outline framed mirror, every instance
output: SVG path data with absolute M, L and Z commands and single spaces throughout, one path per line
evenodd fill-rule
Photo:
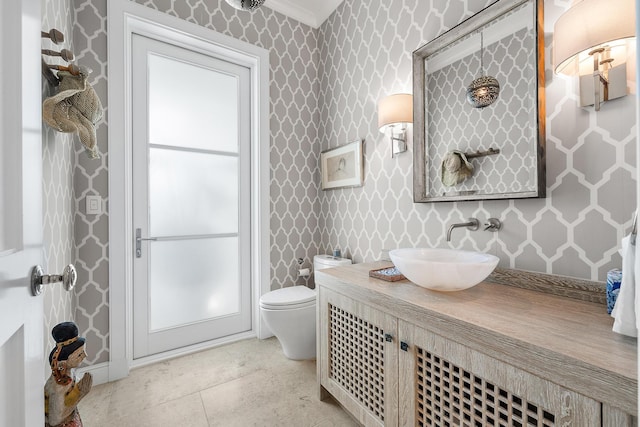
M 414 134 L 414 202 L 533 198 L 545 197 L 545 125 L 543 0 L 499 0 L 413 52 Z

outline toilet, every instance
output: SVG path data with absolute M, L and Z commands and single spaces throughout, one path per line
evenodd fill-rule
M 261 315 L 266 324 L 280 342 L 285 356 L 290 359 L 296 360 L 313 359 L 316 355 L 316 291 L 304 286 L 292 286 L 268 292 L 261 297 L 259 303 Z M 330 255 L 315 255 L 314 260 L 314 271 L 339 266 L 351 264 L 351 259 L 334 257 Z

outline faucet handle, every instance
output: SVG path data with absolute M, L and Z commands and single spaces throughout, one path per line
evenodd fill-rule
M 501 229 L 502 225 L 501 221 L 499 219 L 495 218 L 489 218 L 485 224 L 484 223 L 485 227 L 484 230 L 486 231 L 490 231 L 495 232 Z

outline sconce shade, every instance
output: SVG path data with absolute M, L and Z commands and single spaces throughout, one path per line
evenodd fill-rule
M 384 133 L 388 127 L 397 124 L 413 123 L 413 98 L 411 94 L 395 94 L 386 97 L 379 101 L 378 106 L 378 126 L 380 131 Z
M 262 5 L 266 0 L 225 0 L 228 4 L 235 8 L 239 10 L 253 11 Z
M 578 74 L 579 62 L 589 58 L 588 52 L 597 47 L 602 45 L 629 38 L 635 37 L 635 0 L 582 0 L 576 3 L 557 20 L 554 27 L 553 64 L 556 73 L 569 74 Z

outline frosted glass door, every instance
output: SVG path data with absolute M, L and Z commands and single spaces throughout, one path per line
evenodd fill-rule
M 249 266 L 249 142 L 249 72 L 247 68 L 183 48 L 140 36 L 133 36 L 133 49 L 134 225 L 141 230 L 134 267 L 134 357 L 137 358 L 251 330 L 251 306 Z

